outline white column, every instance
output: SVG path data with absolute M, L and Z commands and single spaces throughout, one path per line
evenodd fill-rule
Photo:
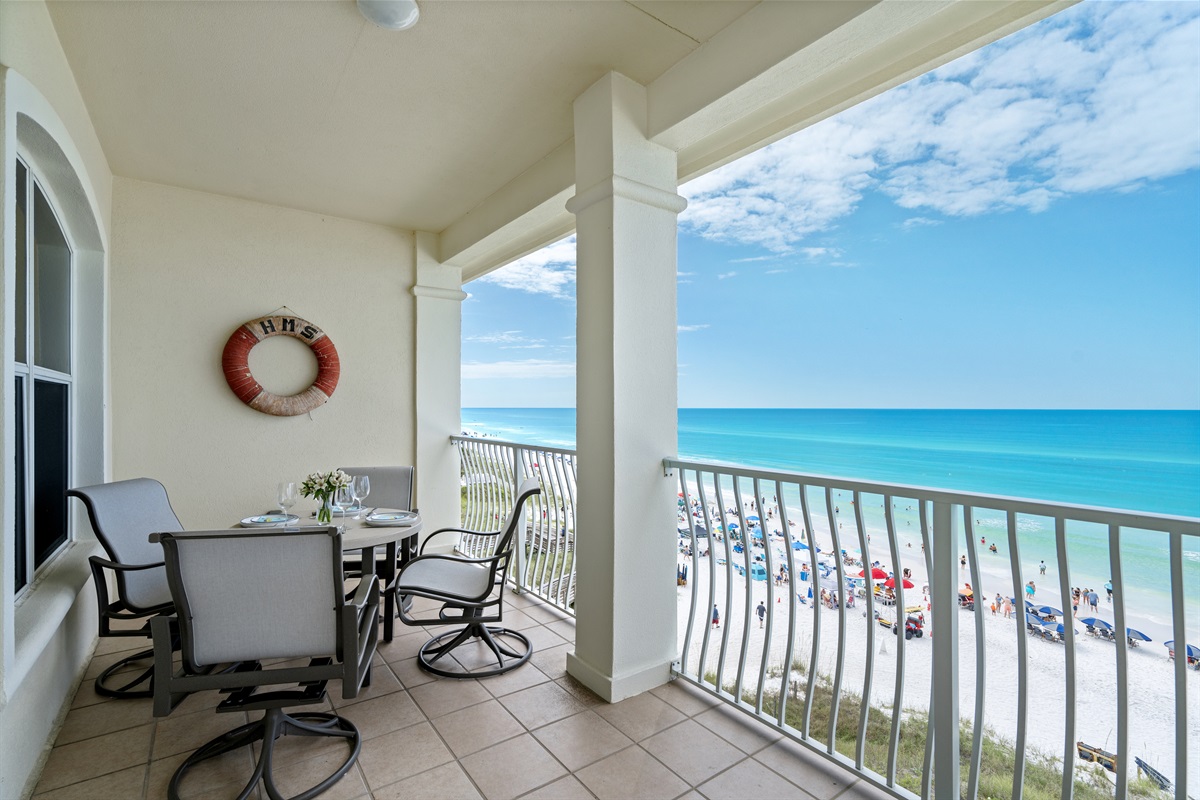
M 566 205 L 577 220 L 577 430 L 578 466 L 576 637 L 575 652 L 568 655 L 568 672 L 607 700 L 613 703 L 668 681 L 670 664 L 676 657 L 675 482 L 663 475 L 662 459 L 677 452 L 676 298 L 677 216 L 687 203 L 677 193 L 676 153 L 646 140 L 646 89 L 620 74 L 610 73 L 584 92 L 574 103 L 577 194 Z
M 461 289 L 461 270 L 437 262 L 437 235 L 425 232 L 416 232 L 416 283 L 412 290 L 415 300 L 415 419 L 416 471 L 415 502 L 422 514 L 426 531 L 459 526 L 461 509 L 458 453 L 448 438 L 461 432 L 460 393 L 461 332 L 461 304 L 466 295 Z

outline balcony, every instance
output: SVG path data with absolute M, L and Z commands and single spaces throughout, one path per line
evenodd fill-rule
M 565 674 L 565 658 L 574 638 L 574 621 L 560 610 L 528 594 L 511 594 L 505 620 L 528 635 L 537 648 L 531 662 L 513 673 L 483 681 L 438 679 L 418 669 L 414 657 L 426 633 L 402 631 L 391 643 L 381 645 L 372 673 L 372 685 L 353 701 L 344 701 L 331 685 L 331 704 L 363 731 L 365 740 L 358 764 L 325 796 L 332 798 L 592 798 L 674 797 L 739 798 L 869 798 L 879 796 L 852 773 L 823 762 L 761 723 L 729 709 L 716 699 L 680 680 L 610 706 Z M 216 692 L 197 694 L 168 718 L 153 718 L 149 700 L 111 700 L 95 695 L 90 679 L 123 652 L 116 647 L 141 648 L 140 639 L 108 639 L 100 646 L 83 680 L 35 791 L 34 798 L 162 799 L 171 775 L 185 754 L 241 721 L 212 711 L 220 696 Z M 197 767 L 189 776 L 187 797 L 234 797 L 251 769 L 247 753 L 239 752 Z M 310 739 L 282 741 L 277 752 L 292 765 L 278 771 L 299 789 L 321 778 L 325 754 Z M 332 744 L 329 758 L 339 758 L 344 745 Z

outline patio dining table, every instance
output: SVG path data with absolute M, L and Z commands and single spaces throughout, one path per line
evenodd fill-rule
M 417 555 L 418 537 L 422 529 L 422 520 L 418 513 L 410 525 L 367 525 L 366 515 L 359 519 L 348 516 L 343 521 L 336 512 L 329 526 L 317 524 L 315 520 L 302 518 L 298 524 L 285 528 L 292 529 L 299 527 L 342 527 L 342 553 L 360 552 L 363 566 L 375 563 L 375 549 L 384 547 L 384 558 L 378 565 L 378 576 L 387 585 L 393 582 L 397 573 L 397 564 L 402 567 Z M 392 641 L 396 614 L 396 595 L 391 593 L 384 596 L 383 637 L 385 642 Z M 262 528 L 266 530 L 278 530 L 280 526 Z

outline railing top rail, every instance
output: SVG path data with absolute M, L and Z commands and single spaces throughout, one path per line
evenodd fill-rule
M 682 469 L 733 475 L 745 478 L 803 484 L 809 486 L 925 500 L 1052 517 L 1062 516 L 1074 520 L 1169 532 L 1200 537 L 1200 518 L 1133 511 L 967 492 L 960 491 L 805 473 L 763 470 L 728 464 L 664 458 L 664 469 Z
M 488 437 L 479 437 L 460 435 L 451 435 L 450 440 L 455 443 L 466 442 L 515 447 L 542 452 L 575 456 L 577 451 L 567 448 L 559 448 L 539 444 L 515 442 Z

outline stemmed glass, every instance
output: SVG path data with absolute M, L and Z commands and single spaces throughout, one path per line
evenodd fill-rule
M 341 529 L 344 533 L 345 527 L 346 510 L 354 503 L 353 491 L 350 485 L 339 487 L 336 491 L 334 499 L 342 514 L 342 524 Z
M 290 514 L 290 510 L 298 501 L 298 495 L 297 484 L 294 482 L 280 482 L 277 486 L 277 501 L 281 511 L 286 516 Z
M 353 476 L 351 484 L 355 505 L 359 507 L 359 513 L 356 512 L 355 519 L 361 518 L 362 502 L 366 499 L 370 492 L 370 483 L 369 476 L 365 475 Z

